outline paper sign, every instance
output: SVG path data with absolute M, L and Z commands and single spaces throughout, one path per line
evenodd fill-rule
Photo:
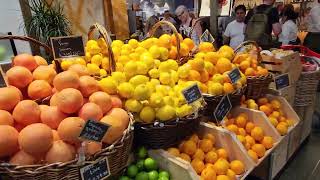
M 182 91 L 184 92 L 182 92 L 188 104 L 190 104 L 200 99 L 201 97 L 202 99 L 202 95 L 200 90 L 197 84 L 194 85 L 184 90 Z
M 82 130 L 80 134 L 80 138 L 86 139 L 92 141 L 101 142 L 108 129 L 111 126 L 107 125 L 107 124 L 92 120 L 88 120 L 85 124 L 85 125 Z
M 96 163 L 84 167 L 80 169 L 80 173 L 81 177 L 82 180 L 99 180 L 106 179 L 109 175 L 110 177 L 110 172 L 108 160 L 109 159 L 105 158 L 97 162 L 94 162 Z
M 53 54 L 55 59 L 64 58 L 69 58 L 74 57 L 85 56 L 85 54 L 82 36 L 67 36 L 63 37 L 56 37 L 50 38 L 51 42 L 51 45 L 53 50 Z
M 232 107 L 232 104 L 231 103 L 228 95 L 227 95 L 223 97 L 217 106 L 214 112 L 214 116 L 216 120 L 220 122 L 221 121 L 222 121 L 227 114 L 228 114 Z
M 200 40 L 202 42 L 207 42 L 214 43 L 215 41 L 215 40 L 207 28 L 204 33 L 201 35 Z
M 289 74 L 287 72 L 286 74 L 280 75 L 275 77 L 274 80 L 276 85 L 276 89 L 279 90 L 287 87 L 290 86 Z
M 233 85 L 235 83 L 241 78 L 241 74 L 238 68 L 234 68 L 233 70 L 228 73 L 228 75 Z

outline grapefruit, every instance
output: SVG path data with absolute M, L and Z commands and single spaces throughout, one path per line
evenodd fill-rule
M 0 125 L 0 158 L 12 155 L 16 152 L 18 151 L 19 147 L 18 140 L 18 136 L 19 134 L 17 130 L 11 126 L 7 125 Z
M 55 88 L 59 91 L 60 91 L 67 88 L 72 88 L 77 89 L 79 87 L 80 83 L 79 77 L 78 74 L 72 71 L 65 71 L 56 75 L 54 79 L 53 80 L 53 84 Z
M 28 87 L 28 95 L 31 99 L 35 100 L 36 99 L 41 99 L 50 96 L 52 93 L 52 88 L 48 82 L 44 80 L 36 80 L 32 82 L 31 82 Z
M 82 107 L 83 103 L 83 97 L 80 91 L 76 89 L 70 88 L 66 88 L 68 89 L 64 89 L 57 94 L 56 100 L 58 109 L 63 112 L 68 114 L 75 113 Z
M 24 54 L 20 54 L 14 57 L 13 62 L 14 66 L 21 66 L 26 68 L 30 70 L 31 71 L 32 71 L 37 68 L 38 65 L 36 60 L 33 56 L 29 54 L 23 53 Z
M 6 74 L 8 81 L 9 84 L 14 86 L 18 88 L 23 88 L 27 86 L 32 82 L 33 78 L 31 71 L 24 67 L 18 66 L 17 66 L 10 68 L 6 73 Z
M 0 109 L 2 110 L 11 111 L 18 103 L 22 99 L 18 91 L 13 88 L 9 87 L 2 87 L 4 88 L 0 88 Z
M 29 125 L 31 124 L 40 122 L 40 109 L 37 103 L 31 100 L 24 100 L 20 102 L 19 102 L 14 109 L 12 115 L 15 121 L 21 124 L 25 125 Z

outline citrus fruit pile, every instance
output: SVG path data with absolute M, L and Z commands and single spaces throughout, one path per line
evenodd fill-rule
M 44 163 L 66 162 L 75 159 L 75 158 L 81 143 L 79 136 L 81 131 L 84 126 L 86 121 L 90 119 L 103 122 L 111 125 L 103 139 L 103 143 L 108 144 L 112 144 L 123 135 L 123 131 L 128 128 L 129 117 L 126 111 L 122 109 L 122 102 L 118 97 L 110 95 L 100 90 L 98 82 L 92 77 L 70 70 L 57 74 L 53 66 L 48 66 L 43 58 L 25 54 L 20 54 L 13 58 L 13 67 L 6 72 L 6 76 L 10 86 L 6 87 L 0 88 L 0 159 L 8 158 L 10 163 L 20 165 L 28 165 Z M 102 149 L 102 143 L 93 142 L 89 142 L 85 148 L 86 155 L 91 155 Z M 50 105 L 38 105 L 35 100 L 39 101 L 50 97 Z
M 242 106 L 247 107 L 251 109 L 259 110 L 265 113 L 271 123 L 277 130 L 281 135 L 286 135 L 288 132 L 288 128 L 293 126 L 295 122 L 291 119 L 287 118 L 285 113 L 282 109 L 281 106 L 282 106 L 280 101 L 275 99 L 270 101 L 269 102 L 268 98 L 263 97 L 265 98 L 260 98 L 256 101 L 252 99 L 248 99 L 247 101 L 243 102 Z
M 251 55 L 247 53 L 240 53 L 242 54 L 237 54 L 234 59 L 233 62 L 234 63 L 238 66 L 242 73 L 243 73 L 247 76 L 264 76 L 268 75 L 268 70 L 261 66 L 259 64 L 256 58 L 255 58 Z
M 237 138 L 243 145 L 246 149 L 250 157 L 257 163 L 258 159 L 264 156 L 266 151 L 267 150 L 273 147 L 273 138 L 270 136 L 266 136 L 263 129 L 260 127 L 256 125 L 251 121 L 248 118 L 247 114 L 241 112 L 238 116 L 226 118 L 224 121 L 224 126 L 230 131 L 236 134 Z
M 128 180 L 132 179 L 139 180 L 170 180 L 170 176 L 168 172 L 163 170 L 159 169 L 157 161 L 150 157 L 148 157 L 147 151 L 144 147 L 140 147 L 142 148 L 139 148 L 136 156 L 137 160 L 129 165 L 126 171 L 125 175 L 121 176 L 118 180 Z
M 196 172 L 203 180 L 220 179 L 228 179 L 235 180 L 237 175 L 242 175 L 245 171 L 245 166 L 242 161 L 236 160 L 230 160 L 228 154 L 227 150 L 223 148 L 216 149 L 215 144 L 215 136 L 211 134 L 207 134 L 201 139 L 194 133 L 188 140 L 184 141 L 180 144 L 178 148 L 173 147 L 167 149 L 168 153 L 175 156 L 180 158 L 188 162 L 190 162 L 193 168 Z

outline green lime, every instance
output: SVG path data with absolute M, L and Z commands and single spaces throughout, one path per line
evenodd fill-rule
M 168 180 L 170 179 L 164 176 L 161 177 L 159 177 L 158 180 Z
M 145 159 L 147 156 L 147 149 L 144 147 L 140 147 L 137 152 L 137 155 L 138 159 Z
M 130 178 L 126 176 L 122 176 L 118 179 L 121 180 L 130 180 Z
M 144 167 L 149 171 L 156 170 L 158 167 L 157 163 L 154 159 L 150 158 L 148 158 L 144 160 Z
M 138 172 L 138 167 L 135 165 L 130 165 L 127 170 L 127 175 L 132 178 L 136 176 Z
M 168 172 L 163 170 L 162 169 L 159 173 L 159 178 L 162 177 L 166 177 L 168 180 L 170 177 L 170 176 Z
M 148 171 L 149 180 L 158 180 L 158 171 L 154 170 L 149 172 Z
M 148 173 L 144 172 L 139 172 L 135 178 L 135 180 L 148 180 Z
M 136 167 L 137 166 L 139 171 L 143 171 L 144 167 L 144 160 L 140 159 L 142 160 L 140 160 L 136 163 Z

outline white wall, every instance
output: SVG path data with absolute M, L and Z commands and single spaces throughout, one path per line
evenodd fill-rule
M 27 35 L 24 31 L 24 23 L 22 14 L 20 6 L 19 0 L 0 0 L 0 33 L 3 33 L 12 32 L 13 35 Z M 29 43 L 18 40 L 15 40 L 15 42 L 18 53 L 24 52 L 31 53 L 31 51 Z

